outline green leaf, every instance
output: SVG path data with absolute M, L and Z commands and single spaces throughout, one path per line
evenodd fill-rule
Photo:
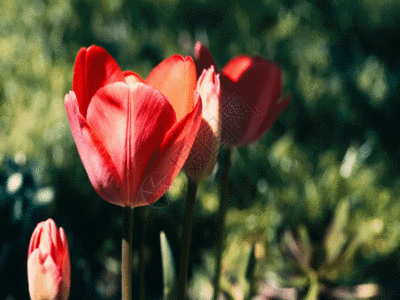
M 246 275 L 251 256 L 252 246 L 250 243 L 240 239 L 236 236 L 225 251 L 222 259 L 223 269 L 221 276 L 221 289 L 227 293 L 232 299 L 247 299 L 251 291 L 249 282 Z
M 298 229 L 300 242 L 300 245 L 304 254 L 307 267 L 311 265 L 312 253 L 313 253 L 312 246 L 307 229 L 304 225 L 300 225 Z
M 309 268 L 309 262 L 302 248 L 297 240 L 295 239 L 291 230 L 287 230 L 284 234 L 283 239 L 284 243 L 287 248 L 288 249 L 304 272 L 307 273 Z
M 348 238 L 345 232 L 345 229 L 348 223 L 349 216 L 350 210 L 350 205 L 347 199 L 340 202 L 337 207 L 335 213 L 334 218 L 326 236 L 324 244 L 326 253 L 327 262 L 332 263 L 338 256 L 347 242 Z
M 310 286 L 307 294 L 305 298 L 305 300 L 318 300 L 319 288 L 318 278 L 317 277 L 315 273 L 312 273 L 310 276 Z
M 177 282 L 176 277 L 175 266 L 172 253 L 171 248 L 164 232 L 162 231 L 160 234 L 161 253 L 162 263 L 163 277 L 164 291 L 164 295 L 163 299 L 166 300 L 173 299 L 173 296 L 175 293 Z

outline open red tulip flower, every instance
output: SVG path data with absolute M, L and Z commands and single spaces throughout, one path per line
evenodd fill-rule
M 33 233 L 30 242 L 28 253 L 28 262 L 27 266 L 29 290 L 30 296 L 32 300 L 64 300 L 68 299 L 70 288 L 70 260 L 66 236 L 62 227 L 58 230 L 55 223 L 51 218 L 46 221 L 39 223 Z
M 221 98 L 220 111 L 221 133 L 221 142 L 229 146 L 245 146 L 259 139 L 271 126 L 277 118 L 282 110 L 286 108 L 290 101 L 291 95 L 286 96 L 283 100 L 280 101 L 282 90 L 282 76 L 280 67 L 277 64 L 257 56 L 253 57 L 244 55 L 233 58 L 221 71 Z M 207 47 L 198 42 L 195 47 L 195 55 L 198 76 L 204 70 L 215 64 L 212 55 Z
M 197 91 L 202 102 L 203 108 L 201 124 L 195 141 L 191 149 L 190 154 L 185 165 L 185 170 L 188 177 L 194 182 L 198 182 L 209 177 L 211 174 L 215 166 L 220 146 L 220 127 L 219 114 L 220 92 L 220 87 L 219 74 L 215 74 L 213 65 L 208 70 L 204 69 L 197 83 Z
M 83 47 L 78 53 L 75 64 L 72 91 L 65 96 L 65 105 L 75 142 L 79 153 L 93 187 L 102 198 L 112 203 L 122 206 L 136 207 L 151 204 L 160 198 L 168 189 L 186 161 L 200 125 L 202 114 L 202 104 L 195 95 L 196 83 L 196 69 L 193 61 L 190 57 L 184 58 L 177 54 L 163 61 L 151 72 L 145 81 L 132 71 L 122 72 L 113 58 L 102 48 L 93 45 L 87 49 Z

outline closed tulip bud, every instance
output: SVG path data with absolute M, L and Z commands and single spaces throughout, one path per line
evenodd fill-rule
M 195 182 L 205 179 L 210 176 L 215 166 L 220 145 L 220 127 L 219 114 L 220 92 L 220 87 L 219 74 L 215 74 L 213 65 L 207 70 L 204 69 L 198 80 L 197 87 L 197 96 L 201 98 L 203 108 L 201 124 L 194 143 L 192 147 L 187 161 L 185 165 L 185 170 L 188 177 Z
M 67 240 L 63 228 L 57 229 L 55 222 L 51 218 L 46 221 L 39 223 L 33 233 L 30 242 L 28 254 L 28 279 L 30 296 L 32 300 L 64 300 L 68 299 L 70 287 L 70 261 Z

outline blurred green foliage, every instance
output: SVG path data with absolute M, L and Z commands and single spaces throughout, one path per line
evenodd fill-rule
M 283 71 L 284 93 L 291 91 L 293 99 L 289 109 L 283 113 L 268 134 L 255 144 L 234 151 L 231 175 L 231 200 L 227 220 L 227 244 L 238 240 L 265 250 L 264 259 L 282 263 L 265 263 L 265 269 L 281 270 L 285 264 L 276 252 L 282 237 L 282 228 L 306 228 L 312 244 L 323 249 L 324 235 L 335 218 L 334 210 L 343 210 L 337 236 L 364 236 L 353 257 L 354 261 L 337 281 L 375 280 L 381 284 L 389 275 L 365 271 L 382 261 L 397 257 L 400 238 L 400 186 L 399 167 L 400 131 L 398 126 L 400 61 L 397 56 L 400 9 L 400 0 L 371 1 L 365 0 L 296 1 L 286 0 L 228 1 L 194 0 L 133 1 L 129 0 L 32 0 L 4 1 L 0 1 L 0 159 L 23 151 L 30 161 L 40 162 L 44 183 L 58 187 L 56 208 L 74 222 L 76 208 L 93 220 L 104 214 L 104 207 L 110 208 L 93 193 L 82 166 L 73 141 L 63 104 L 64 95 L 71 89 L 74 60 L 79 49 L 94 44 L 104 47 L 112 54 L 123 70 L 130 69 L 146 77 L 152 68 L 165 58 L 175 53 L 192 56 L 195 42 L 200 41 L 208 45 L 221 69 L 233 56 L 244 53 L 261 56 L 279 62 Z M 211 179 L 200 186 L 194 233 L 194 252 L 199 253 L 213 245 L 213 228 L 219 200 L 218 167 Z M 161 209 L 152 208 L 149 219 L 158 221 L 149 226 L 149 233 L 168 226 L 172 248 L 178 249 L 179 232 L 172 228 L 180 225 L 187 178 L 181 173 L 166 197 L 171 205 Z M 388 271 L 392 279 L 399 281 L 397 261 Z M 335 242 L 347 244 L 336 240 L 327 242 L 326 257 L 332 255 Z M 113 252 L 103 236 L 102 255 Z M 243 253 L 227 250 L 233 261 Z M 149 243 L 150 247 L 157 247 L 158 232 Z M 201 265 L 200 256 L 194 255 L 193 262 Z M 194 270 L 193 278 L 200 276 Z

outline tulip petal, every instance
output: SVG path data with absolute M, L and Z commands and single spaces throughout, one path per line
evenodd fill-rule
M 68 299 L 70 288 L 70 277 L 71 272 L 70 268 L 70 261 L 69 250 L 66 236 L 64 231 L 63 228 L 60 228 L 59 231 L 62 244 L 63 248 L 63 255 L 62 272 L 63 276 L 61 284 L 61 290 L 63 294 L 61 299 Z
M 92 98 L 99 88 L 103 87 L 107 84 L 119 81 L 125 81 L 124 77 L 118 65 L 108 52 L 102 48 L 97 46 L 92 46 L 87 49 L 85 48 L 81 48 L 77 56 L 74 69 L 73 86 L 73 91 L 75 92 L 79 105 L 79 110 L 82 116 L 86 118 L 87 109 Z
M 219 112 L 221 116 L 219 116 L 221 127 L 221 143 L 231 146 L 237 145 L 246 133 L 246 129 L 251 115 L 255 110 L 241 94 L 232 87 L 229 89 L 226 88 L 231 86 L 232 82 L 224 76 L 221 76 L 221 103 Z
M 261 138 L 265 133 L 272 125 L 276 120 L 281 112 L 285 109 L 287 108 L 290 103 L 292 96 L 291 94 L 288 94 L 285 98 L 278 103 L 278 102 L 274 103 L 268 112 L 268 116 L 264 118 L 264 122 L 258 130 L 252 134 L 247 139 L 243 141 L 243 144 L 247 145 Z
M 256 99 L 255 103 L 252 103 L 256 111 L 251 114 L 249 123 L 246 129 L 245 139 L 249 138 L 260 131 L 263 123 L 273 117 L 273 120 L 270 124 L 275 120 L 278 115 L 279 114 L 271 115 L 270 112 L 279 100 L 281 96 L 282 85 L 281 70 L 279 66 L 271 61 L 267 61 L 259 57 L 253 57 L 251 67 L 243 73 L 238 82 L 238 90 L 244 95 L 250 98 Z M 254 86 L 254 90 L 249 89 L 249 85 L 251 82 Z M 245 141 L 240 141 L 241 145 L 245 144 Z
M 147 84 L 159 90 L 162 94 L 166 96 L 174 109 L 176 113 L 177 120 L 180 120 L 193 110 L 194 104 L 194 93 L 196 86 L 196 69 L 193 61 L 191 57 L 184 58 L 179 55 L 174 55 L 159 64 L 158 66 L 153 69 L 146 80 L 146 84 Z
M 43 222 L 41 227 L 42 229 L 40 235 L 39 248 L 41 248 L 41 253 L 46 256 L 50 256 L 56 259 L 57 257 L 56 253 L 57 249 L 60 244 L 57 240 L 58 231 L 56 225 L 53 221 L 48 220 L 48 221 Z
M 281 71 L 278 65 L 270 61 L 265 60 L 259 57 L 250 58 L 246 56 L 241 56 L 231 61 L 223 70 L 222 82 L 224 86 L 231 90 L 234 85 L 234 93 L 229 94 L 222 99 L 223 103 L 223 107 L 227 107 L 227 100 L 230 106 L 237 105 L 239 112 L 238 113 L 242 119 L 236 124 L 242 131 L 236 138 L 234 144 L 239 145 L 247 144 L 247 140 L 252 140 L 251 136 L 256 136 L 262 125 L 267 117 L 271 108 L 280 97 L 281 91 Z M 235 132 L 231 128 L 230 132 Z
M 208 70 L 204 70 L 198 81 L 197 90 L 200 94 L 203 107 L 202 115 L 204 120 L 208 121 L 212 119 L 218 120 L 219 116 L 219 106 L 221 89 L 220 86 L 219 74 L 215 74 L 213 65 Z M 219 125 L 217 121 L 212 127 L 214 132 L 217 133 L 219 130 Z
M 144 170 L 151 156 L 160 146 L 166 133 L 176 121 L 175 112 L 165 96 L 155 89 L 143 83 L 134 83 L 129 85 L 125 83 L 118 82 L 107 86 L 99 90 L 93 98 L 88 110 L 87 120 L 101 140 L 111 157 L 121 178 L 124 178 L 122 189 L 123 201 L 122 205 L 136 206 L 134 200 Z
M 209 177 L 214 169 L 220 145 L 220 130 L 219 113 L 220 91 L 220 86 L 219 75 L 214 74 L 214 68 L 212 65 L 208 70 L 204 70 L 201 76 L 199 77 L 197 87 L 197 92 L 201 95 L 201 99 L 203 108 L 201 124 L 194 143 L 191 149 L 190 154 L 185 164 L 185 170 L 188 177 L 194 182 L 198 182 Z
M 181 120 L 173 125 L 167 133 L 159 149 L 153 153 L 142 177 L 136 200 L 137 206 L 149 205 L 158 200 L 162 195 L 166 193 L 173 181 L 184 165 L 197 134 L 202 118 L 202 105 L 201 101 L 197 101 L 195 108 Z
M 55 261 L 56 265 L 62 265 L 63 256 L 64 250 L 64 246 L 60 236 L 59 232 L 55 223 L 51 218 L 46 221 L 40 222 L 32 235 L 32 239 L 29 252 L 37 248 L 41 248 L 42 255 L 47 256 L 51 256 Z M 62 228 L 59 229 L 62 230 Z
M 55 297 L 59 294 L 60 288 L 60 282 L 62 281 L 62 277 L 56 265 L 51 256 L 43 254 L 40 248 L 33 250 L 28 259 L 28 276 L 29 290 L 32 300 L 51 299 L 59 299 Z M 63 299 L 68 299 L 66 298 L 60 298 Z
M 243 73 L 250 67 L 252 63 L 252 59 L 248 56 L 244 55 L 243 56 L 239 56 L 229 61 L 227 65 L 223 68 L 222 73 L 227 77 L 233 82 L 237 82 Z
M 42 233 L 43 228 L 40 226 L 39 225 L 44 222 L 40 222 L 36 228 L 35 229 L 31 237 L 31 239 L 28 251 L 28 257 L 35 249 L 39 247 L 40 241 L 41 231 Z
M 92 185 L 98 194 L 104 199 L 112 203 L 119 204 L 121 197 L 120 190 L 121 184 L 121 180 L 111 158 L 104 145 L 100 139 L 80 113 L 75 93 L 71 92 L 65 96 L 65 106 L 69 120 L 73 136 L 80 156 Z
M 217 68 L 213 58 L 208 48 L 204 45 L 203 45 L 199 42 L 197 42 L 195 46 L 195 58 L 196 62 L 197 78 L 199 78 L 202 73 L 204 69 L 208 69 L 211 66 L 215 67 L 214 68 L 217 73 Z

